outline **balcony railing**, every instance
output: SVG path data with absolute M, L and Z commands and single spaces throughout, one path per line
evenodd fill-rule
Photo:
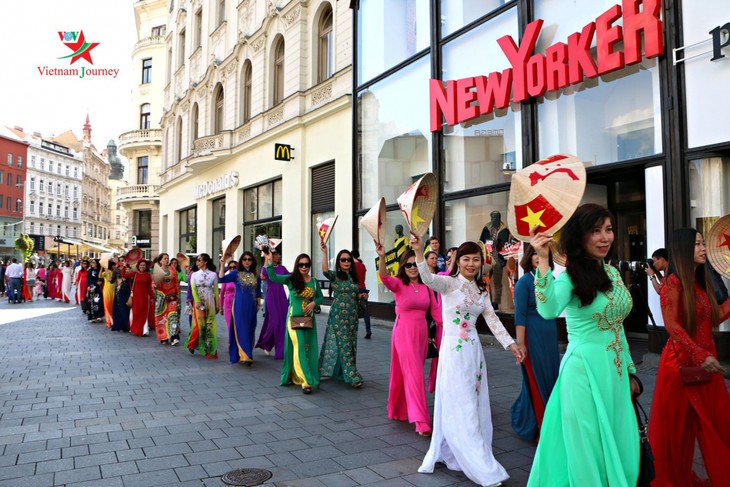
M 162 129 L 143 129 L 141 130 L 135 130 L 124 133 L 120 137 L 120 145 L 145 142 L 162 142 Z
M 118 201 L 141 200 L 159 200 L 158 190 L 160 185 L 141 184 L 143 185 L 135 185 L 119 188 L 118 197 Z
M 217 134 L 198 138 L 194 142 L 193 148 L 191 156 L 194 157 L 202 156 L 211 154 L 213 151 L 230 150 L 231 146 L 231 130 L 226 130 Z
M 142 39 L 135 44 L 134 49 L 135 50 L 146 47 L 165 43 L 165 36 L 152 36 Z

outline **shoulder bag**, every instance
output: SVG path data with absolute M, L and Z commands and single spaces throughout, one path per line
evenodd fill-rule
M 295 330 L 298 329 L 313 329 L 313 319 L 311 315 L 307 316 L 290 316 L 290 327 Z M 314 281 L 315 297 L 319 288 L 319 285 L 316 279 L 312 277 Z
M 643 408 L 636 397 L 632 397 L 632 400 L 638 424 L 640 436 L 640 463 L 639 476 L 637 482 L 637 487 L 650 487 L 651 481 L 655 478 L 654 457 L 648 439 L 647 432 L 648 422 L 646 414 Z
M 681 365 L 679 368 L 681 380 L 684 386 L 693 386 L 705 384 L 710 382 L 712 378 L 711 374 L 702 367 L 701 366 Z M 672 341 L 672 345 L 675 351 L 675 355 L 680 358 L 673 340 L 670 338 Z
M 126 306 L 130 308 L 132 307 L 133 303 L 133 293 L 134 285 L 136 281 L 136 274 L 133 280 L 132 288 L 130 292 L 130 295 L 126 302 Z

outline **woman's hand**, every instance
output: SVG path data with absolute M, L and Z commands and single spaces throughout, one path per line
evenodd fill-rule
M 304 307 L 303 311 L 304 311 L 305 316 L 307 316 L 311 315 L 314 309 L 315 305 L 314 301 L 312 301 Z
M 358 299 L 361 299 L 368 300 L 369 296 L 369 293 L 360 293 L 362 294 L 358 294 Z
M 385 249 L 382 244 L 378 243 L 374 241 L 376 252 L 379 257 L 384 257 L 386 253 Z
M 701 365 L 707 372 L 714 373 L 719 373 L 724 374 L 725 370 L 714 356 L 710 355 L 705 359 Z
M 326 243 L 322 242 L 320 246 L 321 249 L 324 255 L 328 254 L 327 253 L 327 247 Z
M 410 234 L 410 245 L 413 250 L 418 254 L 418 251 L 421 250 L 422 246 L 422 237 L 411 231 Z
M 638 398 L 642 392 L 643 387 L 639 384 L 638 379 L 632 374 L 631 373 L 629 377 L 630 385 L 631 396 L 635 398 Z
M 550 249 L 549 244 L 552 239 L 552 235 L 542 232 L 538 232 L 540 225 L 535 225 L 530 231 L 530 243 L 540 258 L 541 261 L 548 261 Z
M 219 313 L 222 317 L 224 315 L 224 311 L 222 308 Z
M 516 358 L 516 364 L 521 364 L 525 359 L 527 355 L 527 351 L 525 346 L 514 343 L 508 347 L 511 352 Z

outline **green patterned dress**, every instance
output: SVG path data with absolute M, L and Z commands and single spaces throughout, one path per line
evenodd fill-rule
M 535 278 L 537 310 L 544 319 L 554 319 L 565 309 L 569 344 L 560 366 L 559 376 L 546 407 L 539 443 L 527 486 L 595 486 L 636 487 L 639 469 L 639 433 L 630 393 L 629 373 L 635 373 L 623 327 L 623 321 L 633 307 L 631 297 L 616 269 L 604 264 L 604 268 L 612 281 L 613 287 L 610 291 L 600 292 L 590 305 L 581 306 L 580 301 L 573 293 L 573 284 L 566 271 L 554 279 L 551 272 Z
M 357 297 L 358 293 L 358 283 L 348 276 L 347 280 L 338 279 L 335 271 L 328 271 L 323 274 L 332 284 L 334 299 L 330 310 L 327 327 L 319 359 L 319 366 L 321 376 L 339 379 L 350 385 L 356 386 L 362 383 L 362 377 L 359 373 L 356 366 L 358 319 Z

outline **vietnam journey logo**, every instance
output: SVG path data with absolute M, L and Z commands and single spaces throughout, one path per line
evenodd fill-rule
M 101 44 L 98 42 L 90 42 L 86 40 L 83 30 L 78 31 L 59 31 L 58 34 L 60 40 L 67 48 L 71 50 L 71 54 L 63 55 L 56 59 L 70 59 L 70 65 L 73 66 L 78 60 L 84 60 L 93 66 L 92 50 Z M 38 66 L 38 71 L 41 76 L 62 76 L 66 77 L 70 76 L 77 77 L 84 79 L 88 77 L 109 77 L 116 78 L 119 72 L 119 68 L 101 68 L 82 66 L 58 68 L 59 67 Z

